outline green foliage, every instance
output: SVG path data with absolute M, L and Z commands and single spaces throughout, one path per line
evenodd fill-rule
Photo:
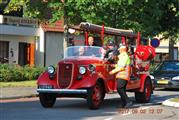
M 29 1 L 30 0 L 5 0 L 8 1 L 8 5 L 5 9 L 6 14 L 7 13 L 11 11 L 18 11 L 23 7 L 21 6 L 25 6 Z
M 172 36 L 174 39 L 172 40 L 178 41 L 179 27 L 178 20 L 179 22 L 179 9 L 178 0 L 164 0 L 160 1 L 152 0 L 11 0 L 5 10 L 8 12 L 11 10 L 19 10 L 23 5 L 25 16 L 28 17 L 39 18 L 40 20 L 44 20 L 48 19 L 50 22 L 54 22 L 64 17 L 65 23 L 70 24 L 78 24 L 83 21 L 91 22 L 92 23 L 101 25 L 104 22 L 105 26 L 119 28 L 128 29 L 132 29 L 137 32 L 137 30 L 141 32 L 143 36 L 148 37 L 152 37 L 163 32 L 166 37 Z
M 20 67 L 10 66 L 10 74 L 9 75 L 11 79 L 9 80 L 12 81 L 19 81 L 24 80 L 25 77 L 24 74 L 23 68 Z
M 0 81 L 4 81 L 12 79 L 11 78 L 10 74 L 11 74 L 9 66 L 6 64 L 1 64 L 0 67 Z
M 37 77 L 46 69 L 43 67 L 31 67 L 27 65 L 27 66 L 24 67 L 25 74 L 25 78 L 29 80 L 35 79 L 39 78 Z
M 161 32 L 165 33 L 164 34 L 164 36 L 169 37 L 173 37 L 171 38 L 175 41 L 179 41 L 179 37 L 178 39 L 179 33 L 179 21 L 178 23 L 179 19 L 179 1 L 177 0 L 164 0 L 162 4 L 160 5 L 160 9 L 163 11 L 161 17 L 161 19 L 159 20 L 161 27 Z
M 37 79 L 40 74 L 45 70 L 43 67 L 33 67 L 27 66 L 23 67 L 12 65 L 4 64 L 0 64 L 0 82 L 4 82 L 17 81 L 21 81 L 28 80 Z

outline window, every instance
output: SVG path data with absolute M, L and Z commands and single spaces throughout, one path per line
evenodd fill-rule
M 9 59 L 8 60 L 9 54 L 8 56 L 9 51 L 8 53 L 9 49 L 9 42 L 7 41 L 0 41 L 0 63 L 8 63 Z

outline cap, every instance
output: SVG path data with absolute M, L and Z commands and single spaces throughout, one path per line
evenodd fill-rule
M 122 49 L 126 49 L 126 46 L 124 45 L 120 45 L 119 49 L 118 50 Z

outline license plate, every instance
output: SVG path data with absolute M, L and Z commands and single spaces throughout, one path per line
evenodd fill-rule
M 156 82 L 159 84 L 168 84 L 168 80 L 160 80 Z

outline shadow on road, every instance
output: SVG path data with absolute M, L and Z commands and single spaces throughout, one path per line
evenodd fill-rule
M 65 98 L 65 99 L 58 98 L 57 103 L 56 101 L 55 107 L 56 109 L 60 108 L 64 108 L 77 109 L 88 109 L 87 102 L 86 104 L 86 99 L 74 99 L 68 98 L 70 99 Z M 112 98 L 108 99 L 105 99 L 102 104 L 100 108 L 101 109 L 105 109 L 118 108 L 115 106 L 119 106 L 121 105 L 121 101 L 120 98 Z M 66 104 L 61 104 L 64 103 Z
M 106 98 L 103 103 L 100 109 L 96 110 L 89 110 L 87 106 L 86 101 L 85 99 L 73 98 L 58 98 L 53 108 L 49 108 L 47 109 L 42 107 L 40 104 L 39 100 L 32 101 L 18 102 L 5 103 L 1 104 L 0 109 L 0 114 L 3 115 L 1 120 L 33 120 L 31 119 L 40 120 L 51 120 L 49 119 L 58 120 L 79 120 L 87 118 L 93 119 L 94 117 L 97 118 L 107 118 L 116 114 L 120 114 L 119 112 L 121 108 L 120 106 L 121 104 L 121 99 L 118 97 L 114 97 L 112 98 Z M 136 103 L 134 97 L 130 97 L 134 102 L 134 104 L 132 108 L 136 108 L 148 106 L 160 105 L 161 101 L 173 97 L 177 96 L 175 95 L 162 95 L 162 96 L 153 94 L 155 95 L 152 95 L 151 103 L 143 103 L 145 104 Z

